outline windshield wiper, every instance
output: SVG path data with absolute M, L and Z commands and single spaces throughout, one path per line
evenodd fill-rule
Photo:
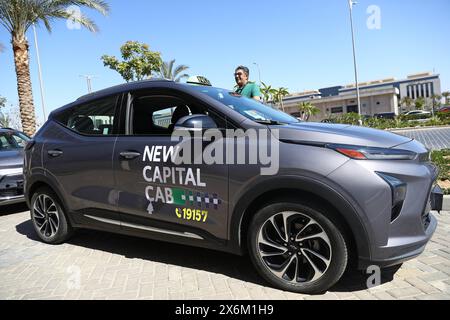
M 256 122 L 261 124 L 272 125 L 286 125 L 287 123 L 282 122 L 274 120 L 253 120 Z

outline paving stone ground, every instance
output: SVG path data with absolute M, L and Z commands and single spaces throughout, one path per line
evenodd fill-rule
M 428 148 L 432 150 L 438 150 L 448 148 L 450 148 L 450 127 L 437 127 L 435 128 L 412 129 L 402 130 L 393 130 L 394 132 L 417 140 L 424 144 Z
M 319 299 L 341 299 L 346 300 L 375 299 L 450 299 L 450 211 L 437 215 L 439 226 L 433 238 L 421 256 L 403 264 L 401 268 L 383 271 L 381 285 L 368 289 L 366 285 L 367 276 L 355 272 L 344 275 L 343 279 L 325 294 L 312 296 L 286 292 L 269 287 L 255 272 L 248 258 L 202 249 L 112 234 L 90 231 L 81 231 L 67 243 L 57 246 L 49 246 L 38 241 L 31 224 L 28 209 L 21 204 L 0 209 L 0 253 L 0 299 L 217 299 L 222 300 L 245 299 L 296 299 L 300 300 Z

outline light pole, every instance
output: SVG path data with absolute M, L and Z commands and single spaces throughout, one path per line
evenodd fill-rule
M 38 68 L 39 81 L 40 85 L 40 89 L 42 108 L 44 119 L 44 123 L 46 120 L 45 101 L 44 95 L 44 91 L 43 84 L 41 67 L 39 51 L 37 36 L 35 25 L 33 22 L 32 26 L 33 28 L 36 52 Z
M 92 79 L 95 77 L 91 75 L 80 75 L 80 77 L 82 77 L 86 79 L 87 85 L 88 93 L 91 93 L 92 91 Z
M 357 2 L 353 0 L 348 0 L 349 5 L 350 17 L 351 29 L 352 39 L 353 55 L 354 65 L 355 81 L 357 97 L 358 110 L 358 114 L 362 117 L 361 106 L 360 94 L 358 78 L 357 65 L 356 53 L 355 44 L 355 40 L 353 22 L 353 16 L 352 12 L 353 8 L 353 5 L 357 4 Z M 361 124 L 362 126 L 362 121 L 360 118 L 358 121 L 360 126 Z
M 259 75 L 259 83 L 260 87 L 262 83 L 261 80 L 261 74 L 259 64 L 258 65 L 255 61 L 253 64 L 257 66 Z

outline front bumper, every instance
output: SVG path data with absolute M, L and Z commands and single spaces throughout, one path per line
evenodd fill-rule
M 423 227 L 423 234 L 410 235 L 402 237 L 396 237 L 390 238 L 387 245 L 381 248 L 381 259 L 374 258 L 370 259 L 360 259 L 359 264 L 359 269 L 365 269 L 371 265 L 376 265 L 382 268 L 397 265 L 414 258 L 420 255 L 425 249 L 426 245 L 431 239 L 437 227 L 437 220 L 431 211 L 442 211 L 443 194 L 439 186 L 435 185 L 431 189 L 427 202 L 421 216 L 421 224 Z
M 0 182 L 0 206 L 6 205 L 23 202 L 25 201 L 24 193 L 23 178 L 23 174 L 16 174 L 14 175 L 8 175 L 1 177 Z
M 392 266 L 397 265 L 417 257 L 424 251 L 427 244 L 432 237 L 437 227 L 437 220 L 431 213 L 427 215 L 428 222 L 427 223 L 428 225 L 424 236 L 419 240 L 400 247 L 386 247 L 386 252 L 389 251 L 388 256 L 390 254 L 389 258 L 379 259 L 371 259 L 359 258 L 358 269 L 364 270 L 371 265 L 375 265 L 383 268 Z

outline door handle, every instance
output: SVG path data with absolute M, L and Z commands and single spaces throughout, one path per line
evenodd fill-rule
M 127 160 L 131 160 L 136 158 L 142 155 L 138 152 L 129 151 L 125 151 L 120 153 L 120 157 L 125 158 Z
M 62 155 L 63 153 L 63 151 L 59 150 L 49 150 L 48 153 L 49 156 L 54 157 L 58 157 Z

